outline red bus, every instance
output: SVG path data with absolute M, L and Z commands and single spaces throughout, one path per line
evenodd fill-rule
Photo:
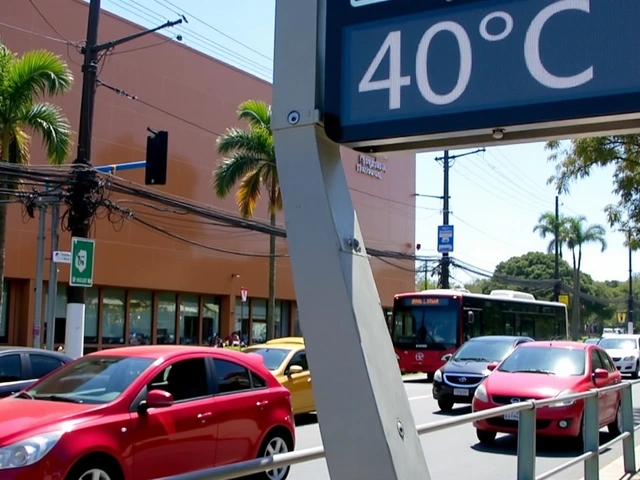
M 469 293 L 465 290 L 427 290 L 395 295 L 392 317 L 391 336 L 400 368 L 403 373 L 426 373 L 429 379 L 446 361 L 443 356 L 454 352 L 469 338 L 485 335 L 509 335 L 528 336 L 538 340 L 568 339 L 568 326 L 567 307 L 562 303 L 539 301 L 531 294 L 508 290 L 494 290 L 489 295 Z

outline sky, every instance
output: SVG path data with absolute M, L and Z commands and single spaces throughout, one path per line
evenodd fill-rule
M 533 230 L 541 213 L 555 210 L 555 189 L 546 182 L 555 170 L 542 143 L 486 148 L 484 153 L 469 155 L 456 159 L 450 171 L 450 222 L 454 227 L 454 257 L 479 269 L 491 272 L 499 262 L 532 251 L 544 251 L 549 241 L 541 239 Z M 185 15 L 189 23 L 163 32 L 171 36 L 181 35 L 183 43 L 266 80 L 271 80 L 274 36 L 275 0 L 102 0 L 102 8 L 149 28 Z M 608 249 L 601 253 L 599 245 L 586 246 L 583 256 L 583 271 L 597 280 L 625 280 L 628 276 L 628 253 L 623 244 L 623 235 L 609 229 L 603 209 L 606 205 L 618 201 L 612 193 L 612 168 L 593 172 L 590 178 L 572 184 L 571 193 L 560 198 L 560 211 L 567 215 L 585 215 L 589 224 L 601 224 L 607 228 Z M 434 198 L 416 197 L 416 243 L 421 244 L 420 255 L 437 255 L 437 228 L 442 222 L 442 201 Z M 416 155 L 416 192 L 407 192 L 408 197 L 415 194 L 441 196 L 443 187 L 443 168 L 435 159 L 443 152 L 432 152 Z M 474 277 L 460 270 L 453 270 L 453 279 L 461 283 L 472 281 Z M 449 152 L 453 155 L 469 152 L 465 150 Z

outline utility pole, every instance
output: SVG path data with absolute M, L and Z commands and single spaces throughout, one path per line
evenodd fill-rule
M 46 204 L 41 203 L 38 208 L 39 214 L 39 224 L 37 242 L 36 276 L 35 301 L 35 315 L 33 329 L 33 338 L 32 344 L 33 348 L 41 348 L 41 342 L 42 309 L 43 289 L 43 271 L 45 242 L 46 226 L 46 216 L 47 208 Z
M 443 190 L 443 225 L 449 225 L 449 180 L 450 159 L 448 150 L 444 151 L 443 165 L 444 173 L 443 177 L 444 181 Z M 449 284 L 450 275 L 449 268 L 449 253 L 442 253 L 441 278 L 441 287 L 444 289 L 449 289 L 450 285 Z
M 628 331 L 629 334 L 633 334 L 634 328 L 634 307 L 633 288 L 632 290 L 633 283 L 632 254 L 631 236 L 631 232 L 629 229 L 628 236 L 628 259 L 629 275 L 628 298 L 627 313 L 626 317 L 627 321 Z
M 58 236 L 59 220 L 59 212 L 60 206 L 59 202 L 54 202 L 52 206 L 51 231 L 51 241 L 49 275 L 48 285 L 47 304 L 45 320 L 46 324 L 46 350 L 54 351 L 55 329 L 55 318 L 57 294 L 58 266 L 53 257 L 58 248 L 59 234 Z
M 180 20 L 168 22 L 156 28 L 140 32 L 106 43 L 98 44 L 98 38 L 101 0 L 90 0 L 86 43 L 83 48 L 84 58 L 82 67 L 83 77 L 77 156 L 73 163 L 73 179 L 69 190 L 70 204 L 68 215 L 68 224 L 72 237 L 88 238 L 90 226 L 97 207 L 93 202 L 91 197 L 98 183 L 96 172 L 91 165 L 91 146 L 96 88 L 98 84 L 97 80 L 99 53 L 159 30 L 177 25 L 187 20 L 184 16 Z M 84 328 L 86 287 L 71 286 L 67 287 L 67 310 L 65 343 L 66 353 L 74 359 L 83 355 L 84 345 Z
M 474 151 L 468 152 L 450 157 L 448 150 L 444 151 L 444 156 L 436 158 L 436 161 L 442 161 L 444 174 L 443 179 L 443 225 L 449 225 L 449 219 L 450 209 L 449 202 L 450 198 L 449 189 L 449 173 L 451 165 L 450 161 L 455 159 L 474 154 L 485 152 L 485 147 Z M 440 279 L 440 287 L 443 289 L 450 289 L 450 273 L 449 271 L 450 263 L 449 253 L 442 253 Z
M 559 201 L 559 197 L 560 196 L 556 195 L 555 200 L 555 213 L 554 236 L 555 250 L 554 273 L 554 284 L 553 301 L 558 303 L 560 292 L 559 262 L 560 252 L 560 228 Z

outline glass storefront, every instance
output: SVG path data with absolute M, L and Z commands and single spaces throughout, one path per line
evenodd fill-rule
M 180 344 L 187 345 L 198 344 L 198 331 L 199 313 L 200 309 L 199 304 L 200 297 L 197 295 L 192 295 L 184 294 L 180 296 L 180 309 L 179 326 Z
M 134 345 L 148 345 L 152 343 L 153 302 L 153 295 L 152 291 L 134 290 L 129 292 L 129 344 Z
M 175 344 L 176 311 L 176 301 L 177 295 L 173 293 L 158 293 L 157 318 L 157 327 L 156 344 Z
M 110 288 L 103 289 L 102 308 L 101 316 L 102 324 L 102 345 L 119 345 L 125 343 L 125 310 L 126 294 L 123 289 L 115 289 Z
M 107 287 L 86 288 L 85 333 L 85 354 L 105 348 L 127 345 L 171 344 L 194 345 L 213 345 L 215 339 L 227 330 L 221 325 L 222 297 L 218 296 Z M 266 342 L 267 299 L 251 298 L 244 302 L 236 296 L 235 321 L 230 331 L 240 331 L 244 344 Z M 60 283 L 56 293 L 54 326 L 54 347 L 63 346 L 65 342 L 67 306 L 66 297 L 67 285 Z M 275 337 L 289 336 L 294 328 L 292 322 L 292 302 L 277 300 L 274 318 Z M 8 343 L 9 282 L 4 283 L 5 300 L 0 319 L 0 343 Z M 48 306 L 47 290 L 45 284 L 41 339 L 44 347 L 47 337 L 46 310 Z

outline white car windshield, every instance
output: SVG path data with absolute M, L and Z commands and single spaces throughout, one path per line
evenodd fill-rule
M 638 349 L 637 340 L 632 338 L 603 338 L 598 345 L 604 349 L 608 349 L 611 350 L 615 349 L 626 350 Z

